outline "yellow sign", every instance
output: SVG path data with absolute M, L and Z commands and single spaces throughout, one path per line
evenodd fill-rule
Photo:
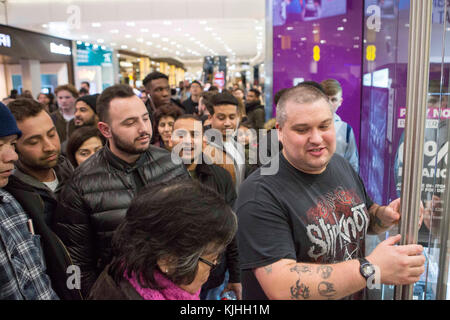
M 366 49 L 366 59 L 369 61 L 375 61 L 376 57 L 376 46 L 374 45 L 368 45 Z
M 314 61 L 318 62 L 318 60 L 319 62 L 321 57 L 320 54 L 320 48 L 317 44 L 315 47 L 314 45 L 313 52 L 313 57 Z

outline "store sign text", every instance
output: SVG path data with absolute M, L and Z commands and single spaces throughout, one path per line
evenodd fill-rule
M 66 55 L 71 55 L 71 51 L 70 47 L 65 46 L 61 44 L 59 45 L 56 44 L 52 42 L 50 45 L 50 50 L 52 53 Z
M 11 39 L 10 35 L 2 34 L 0 32 L 0 46 L 11 48 Z

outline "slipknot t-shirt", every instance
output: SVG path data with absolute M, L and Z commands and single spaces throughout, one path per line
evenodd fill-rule
M 373 203 L 367 194 L 361 179 L 346 160 L 335 154 L 322 174 L 315 175 L 303 173 L 295 168 L 280 154 L 279 172 L 275 175 L 261 175 L 259 168 L 241 185 L 240 193 L 235 206 L 239 222 L 238 231 L 238 244 L 242 273 L 243 299 L 267 299 L 251 269 L 267 266 L 281 259 L 293 259 L 299 262 L 329 264 L 341 262 L 364 256 L 364 242 L 370 221 L 368 210 Z

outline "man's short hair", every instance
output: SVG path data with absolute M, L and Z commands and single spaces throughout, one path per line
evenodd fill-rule
M 188 119 L 196 121 L 201 121 L 201 120 L 197 115 L 193 114 L 184 114 L 180 116 L 174 121 L 177 122 L 179 120 Z
M 209 92 L 214 91 L 212 92 L 216 91 L 214 92 L 219 92 L 219 88 L 218 87 L 213 85 L 214 86 L 210 86 L 210 88 L 208 90 Z
M 169 80 L 168 76 L 160 72 L 158 72 L 156 71 L 149 74 L 144 78 L 143 83 L 144 86 L 147 87 L 147 84 L 150 84 L 152 80 L 163 79 Z
M 35 117 L 44 110 L 44 106 L 38 102 L 32 99 L 24 98 L 18 98 L 7 105 L 17 122 L 20 122 L 28 118 Z
M 331 113 L 333 112 L 328 96 L 322 91 L 315 86 L 305 84 L 303 85 L 298 85 L 294 87 L 287 90 L 281 97 L 277 105 L 276 112 L 276 118 L 281 127 L 283 126 L 287 119 L 286 106 L 288 102 L 293 102 L 297 104 L 304 104 L 313 103 L 321 99 L 325 100 L 329 104 Z
M 110 104 L 113 99 L 120 98 L 127 98 L 135 96 L 133 89 L 129 85 L 123 84 L 119 84 L 106 88 L 98 98 L 97 103 L 97 113 L 101 122 L 109 122 L 109 112 Z
M 249 92 L 253 92 L 256 96 L 258 98 L 260 97 L 261 93 L 258 89 L 252 88 L 254 89 L 250 89 Z
M 62 85 L 58 86 L 55 90 L 55 95 L 58 95 L 58 92 L 63 91 L 67 91 L 71 93 L 71 94 L 74 98 L 78 98 L 79 96 L 79 94 L 77 90 L 74 86 L 70 84 L 65 84 L 67 85 Z
M 275 94 L 274 98 L 274 102 L 276 106 L 277 105 L 282 95 L 288 90 L 290 89 L 288 88 L 283 88 L 285 89 L 281 89 Z
M 342 92 L 342 88 L 340 84 L 337 80 L 333 79 L 328 79 L 321 82 L 321 86 L 322 86 L 327 96 L 334 96 L 339 93 Z
M 304 82 L 297 84 L 296 88 L 297 87 L 306 86 L 312 86 L 316 88 L 325 94 L 325 92 L 322 86 L 322 85 L 317 82 L 313 81 L 304 81 Z
M 203 105 L 204 104 L 208 111 L 209 112 L 212 107 L 212 97 L 218 93 L 207 91 L 209 92 L 202 92 L 200 96 L 200 97 L 204 98 L 202 100 Z
M 203 87 L 201 83 L 199 81 L 195 80 L 191 82 L 190 87 L 194 84 L 198 84 L 200 87 L 201 89 Z
M 231 94 L 227 92 L 223 93 L 222 91 L 222 93 L 218 93 L 212 96 L 210 108 L 206 105 L 211 116 L 214 114 L 214 107 L 224 105 L 235 105 L 238 110 L 239 103 L 237 99 Z

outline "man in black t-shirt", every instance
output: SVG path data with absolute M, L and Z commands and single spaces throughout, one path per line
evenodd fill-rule
M 367 234 L 378 234 L 386 231 L 400 220 L 399 198 L 387 206 L 380 206 L 372 202 L 365 190 L 363 183 L 347 161 L 335 153 L 336 143 L 332 108 L 326 95 L 310 85 L 300 85 L 287 91 L 280 100 L 277 107 L 277 126 L 279 138 L 284 148 L 280 155 L 278 172 L 270 172 L 267 168 L 274 166 L 270 163 L 257 170 L 242 184 L 236 206 L 236 211 L 239 219 L 238 242 L 242 273 L 243 299 L 323 299 L 362 298 L 362 290 L 367 286 L 379 284 L 408 284 L 416 282 L 424 271 L 425 258 L 421 253 L 423 249 L 420 245 L 394 246 L 400 241 L 400 236 L 391 237 L 381 243 L 365 259 L 364 240 Z

